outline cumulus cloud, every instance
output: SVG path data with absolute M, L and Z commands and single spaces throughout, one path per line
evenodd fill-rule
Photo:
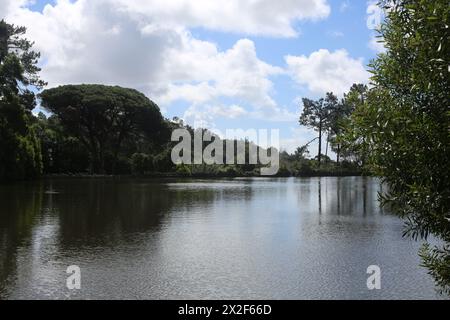
M 135 88 L 147 94 L 166 110 L 171 103 L 177 100 L 187 101 L 198 109 L 202 104 L 212 116 L 228 116 L 232 114 L 244 115 L 235 105 L 224 105 L 217 100 L 224 97 L 237 100 L 239 104 L 252 107 L 245 114 L 252 116 L 271 113 L 283 115 L 287 112 L 278 106 L 272 97 L 273 84 L 269 77 L 283 73 L 282 69 L 266 63 L 258 58 L 254 43 L 247 39 L 238 40 L 229 50 L 221 51 L 216 44 L 195 38 L 188 29 L 193 26 L 248 33 L 261 32 L 268 35 L 274 35 L 275 30 L 287 30 L 285 35 L 292 31 L 287 28 L 294 19 L 318 18 L 325 15 L 321 10 L 328 7 L 323 0 L 305 1 L 257 2 L 259 9 L 255 12 L 256 1 L 244 2 L 238 11 L 236 2 L 207 1 L 200 6 L 200 1 L 186 1 L 88 0 L 59 0 L 53 5 L 47 4 L 42 12 L 33 12 L 25 6 L 26 2 L 8 2 L 8 21 L 28 27 L 27 37 L 35 41 L 35 48 L 42 53 L 42 78 L 49 82 L 49 87 L 70 83 L 96 83 L 115 84 Z M 232 17 L 225 14 L 229 10 L 239 15 L 246 15 L 252 20 L 251 24 L 241 26 L 240 16 Z M 269 10 L 274 16 L 273 25 L 262 27 L 270 22 L 264 18 L 263 10 Z M 231 29 L 224 28 L 229 23 Z M 224 11 L 218 14 L 219 8 Z M 223 18 L 222 22 L 215 21 Z
M 0 0 L 0 17 L 2 18 L 6 16 L 11 10 L 14 4 L 14 0 Z M 17 7 L 19 6 L 14 6 Z
M 166 92 L 161 98 L 166 103 L 179 99 L 183 99 L 196 103 L 200 103 L 223 96 L 228 97 L 233 97 L 250 102 L 256 107 L 276 108 L 276 104 L 270 95 L 273 85 L 268 76 L 279 74 L 284 71 L 280 68 L 272 66 L 258 59 L 254 43 L 246 39 L 241 39 L 231 48 L 224 52 L 219 52 L 217 48 L 208 44 L 201 44 L 197 39 L 186 43 L 187 49 L 181 52 L 175 49 L 169 50 L 165 74 L 167 78 L 195 82 L 179 84 L 170 84 Z
M 227 105 L 222 104 L 220 105 L 202 105 L 194 104 L 189 107 L 184 113 L 182 118 L 193 126 L 196 127 L 201 127 L 208 128 L 211 130 L 216 130 L 214 120 L 218 117 L 225 119 L 235 119 L 242 116 L 248 116 L 249 114 L 247 110 L 240 106 L 235 104 Z
M 286 37 L 297 36 L 294 26 L 295 21 L 324 19 L 329 16 L 331 10 L 327 0 L 229 0 L 225 1 L 215 0 L 91 0 L 57 0 L 55 7 L 62 7 L 72 3 L 77 3 L 83 7 L 90 3 L 94 5 L 102 5 L 104 9 L 111 8 L 141 20 L 143 23 L 150 22 L 152 26 L 161 25 L 165 26 L 189 28 L 201 27 L 207 29 L 218 31 L 233 32 L 241 34 Z M 0 0 L 0 12 L 4 17 L 13 10 L 35 2 L 34 0 Z
M 137 87 L 143 86 L 157 79 L 160 66 L 163 62 L 165 50 L 169 45 L 177 46 L 181 41 L 179 33 L 174 30 L 155 29 L 151 34 L 142 32 L 142 27 L 138 21 L 132 19 L 112 6 L 107 6 L 101 1 L 81 1 L 71 2 L 67 0 L 59 0 L 55 6 L 47 5 L 42 13 L 34 12 L 24 8 L 15 11 L 9 15 L 8 20 L 28 27 L 27 37 L 34 40 L 37 49 L 43 54 L 43 67 L 42 76 L 51 86 L 63 83 L 98 82 L 115 83 Z
M 181 25 L 187 27 L 201 27 L 213 30 L 259 35 L 263 35 L 287 37 L 296 36 L 296 32 L 292 25 L 294 21 L 307 19 L 314 20 L 325 18 L 330 14 L 330 7 L 326 0 L 229 0 L 225 1 L 197 0 L 118 0 L 121 4 L 121 10 L 125 10 L 131 13 L 149 17 L 157 23 L 176 25 Z
M 347 51 L 343 49 L 332 52 L 325 49 L 321 49 L 312 53 L 308 56 L 286 56 L 285 60 L 291 75 L 298 84 L 307 86 L 309 90 L 318 94 L 323 94 L 330 91 L 340 95 L 347 91 L 353 83 L 367 83 L 369 75 L 364 66 L 363 60 L 350 57 Z

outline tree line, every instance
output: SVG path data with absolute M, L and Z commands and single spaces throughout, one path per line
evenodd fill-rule
M 169 120 L 163 117 L 158 106 L 143 94 L 133 89 L 112 86 L 84 84 L 80 85 L 67 85 L 41 91 L 47 84 L 39 78 L 39 69 L 37 65 L 40 54 L 32 50 L 33 43 L 23 37 L 27 29 L 9 24 L 2 20 L 0 24 L 0 181 L 32 179 L 44 174 L 127 174 L 176 173 L 182 175 L 200 174 L 234 176 L 232 175 L 256 174 L 257 165 L 246 164 L 242 166 L 223 165 L 219 166 L 191 165 L 174 165 L 171 160 L 171 151 L 174 144 L 170 139 L 172 131 L 177 128 L 187 128 L 192 134 L 195 130 L 178 119 Z M 38 98 L 46 113 L 40 112 L 36 117 L 32 112 L 36 107 Z M 250 141 L 245 141 L 247 153 L 250 145 Z
M 133 89 L 95 84 L 66 85 L 44 90 L 46 83 L 39 78 L 38 53 L 32 50 L 33 43 L 23 37 L 26 29 L 0 21 L 1 50 L 0 61 L 1 65 L 0 74 L 1 97 L 0 104 L 0 181 L 30 179 L 38 177 L 43 174 L 132 174 L 145 175 L 159 173 L 171 173 L 180 175 L 241 176 L 260 175 L 260 165 L 250 164 L 248 151 L 252 143 L 245 139 L 246 163 L 237 165 L 174 165 L 171 160 L 171 151 L 174 145 L 170 138 L 171 132 L 177 128 L 185 128 L 193 133 L 194 129 L 177 118 L 170 120 L 163 117 L 158 106 L 143 94 Z M 337 168 L 328 157 L 327 166 L 320 171 L 321 158 L 309 160 L 306 145 L 302 154 L 295 153 L 291 155 L 286 152 L 281 153 L 281 168 L 278 174 L 282 176 L 328 174 L 333 173 Z M 359 169 L 348 161 L 340 170 L 355 172 Z M 46 113 L 40 112 L 37 116 L 32 113 L 37 104 L 37 99 Z M 327 126 L 331 126 L 330 117 L 326 119 Z
M 357 167 L 363 167 L 363 162 L 359 153 L 351 149 L 349 142 L 345 133 L 345 129 L 349 128 L 351 116 L 360 104 L 364 104 L 366 94 L 368 90 L 367 85 L 361 84 L 354 84 L 341 100 L 332 92 L 328 92 L 325 97 L 317 100 L 312 100 L 307 98 L 303 98 L 303 110 L 299 120 L 300 125 L 313 129 L 318 132 L 318 137 L 308 144 L 318 139 L 318 152 L 316 158 L 319 168 L 322 164 L 323 157 L 328 162 L 330 161 L 328 154 L 329 146 L 336 155 L 336 163 L 338 167 L 341 163 L 341 158 L 347 160 L 351 159 Z M 322 144 L 324 134 L 326 137 L 326 142 L 325 155 L 322 154 Z M 308 145 L 306 145 L 298 148 L 296 153 L 306 152 Z

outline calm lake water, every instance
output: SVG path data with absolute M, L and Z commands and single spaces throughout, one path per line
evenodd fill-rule
M 439 299 L 431 278 L 421 266 L 417 252 L 421 244 L 402 237 L 402 221 L 378 206 L 377 195 L 380 185 L 377 179 L 356 177 L 339 178 L 317 178 L 194 180 L 165 180 L 59 179 L 0 186 L 0 299 L 242 299 Z M 66 289 L 66 267 L 77 264 L 81 269 L 81 290 Z M 378 265 L 381 269 L 381 290 L 368 291 L 366 270 L 369 265 Z

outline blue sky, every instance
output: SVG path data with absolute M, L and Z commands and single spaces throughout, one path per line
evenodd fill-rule
M 280 129 L 281 147 L 290 151 L 314 137 L 314 132 L 298 126 L 301 97 L 318 98 L 328 91 L 333 91 L 341 95 L 353 82 L 367 82 L 369 75 L 364 69 L 380 48 L 370 44 L 374 34 L 367 26 L 369 2 L 359 0 L 284 0 L 276 1 L 260 0 L 256 3 L 248 1 L 229 1 L 225 7 L 220 1 L 156 0 L 147 1 L 139 0 L 70 0 L 51 1 L 1 0 L 0 13 L 10 22 L 28 27 L 28 37 L 36 42 L 36 47 L 42 54 L 42 77 L 52 86 L 70 83 L 99 83 L 116 84 L 141 90 L 159 105 L 164 115 L 169 118 L 177 116 L 196 126 L 202 125 L 223 131 L 227 129 Z

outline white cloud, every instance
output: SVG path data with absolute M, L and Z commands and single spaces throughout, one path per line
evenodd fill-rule
M 217 0 L 92 0 L 57 0 L 54 8 L 69 7 L 71 3 L 76 4 L 82 7 L 102 5 L 104 9 L 113 8 L 117 11 L 134 17 L 143 23 L 153 26 L 162 25 L 166 26 L 187 28 L 201 27 L 212 30 L 254 35 L 289 37 L 296 36 L 297 32 L 293 25 L 296 21 L 307 20 L 316 20 L 323 19 L 329 16 L 331 10 L 327 0 L 229 0 L 225 1 Z M 0 0 L 0 10 L 1 16 L 7 16 L 10 12 L 34 2 L 36 0 Z
M 227 118 L 234 119 L 246 114 L 248 112 L 245 109 L 240 106 L 234 104 L 225 109 L 225 110 L 219 107 L 212 107 L 211 112 L 217 113 L 222 116 Z
M 182 118 L 196 128 L 199 127 L 209 128 L 211 130 L 215 130 L 215 125 L 214 120 L 218 117 L 226 119 L 235 119 L 244 116 L 248 115 L 248 111 L 247 111 L 242 107 L 238 105 L 234 104 L 230 105 L 200 105 L 194 104 L 189 107 L 184 113 Z
M 168 50 L 167 55 L 165 74 L 168 78 L 177 82 L 188 81 L 195 83 L 171 84 L 169 85 L 166 92 L 160 99 L 166 104 L 178 99 L 183 99 L 195 103 L 200 103 L 221 97 L 232 97 L 249 102 L 257 108 L 275 108 L 276 104 L 270 95 L 273 85 L 268 77 L 284 72 L 281 68 L 272 66 L 258 59 L 254 43 L 246 39 L 241 39 L 230 49 L 224 52 L 219 52 L 217 48 L 211 44 L 187 38 L 186 49 L 180 52 L 177 48 Z
M 201 27 L 213 30 L 232 32 L 256 35 L 263 35 L 287 37 L 297 36 L 297 32 L 292 25 L 296 20 L 314 20 L 326 18 L 330 13 L 330 7 L 326 0 L 229 0 L 225 1 L 219 0 L 141 0 L 118 0 L 123 10 L 149 18 L 156 23 L 169 24 L 176 26 L 191 27 Z
M 269 77 L 283 73 L 282 69 L 266 63 L 257 57 L 255 45 L 251 40 L 243 39 L 236 42 L 233 47 L 221 52 L 216 44 L 196 39 L 188 30 L 189 26 L 199 26 L 229 30 L 222 25 L 229 23 L 232 31 L 253 33 L 261 27 L 261 32 L 268 35 L 275 35 L 275 29 L 291 32 L 287 29 L 293 19 L 319 18 L 327 6 L 324 0 L 304 1 L 258 2 L 261 6 L 256 14 L 254 10 L 255 1 L 243 3 L 233 19 L 225 14 L 229 10 L 228 6 L 237 6 L 237 2 L 222 2 L 206 1 L 201 7 L 198 1 L 148 1 L 144 2 L 119 0 L 80 0 L 76 1 L 58 0 L 55 5 L 46 5 L 43 12 L 33 12 L 19 4 L 9 6 L 8 21 L 28 27 L 27 37 L 35 41 L 37 50 L 42 53 L 43 69 L 41 74 L 43 79 L 49 82 L 49 87 L 70 83 L 96 83 L 115 84 L 135 88 L 147 94 L 165 110 L 176 100 L 187 101 L 197 108 L 202 105 L 214 116 L 229 116 L 228 111 L 233 110 L 232 114 L 244 114 L 235 107 L 223 105 L 218 99 L 223 98 L 235 99 L 239 105 L 244 105 L 253 109 L 245 112 L 250 117 L 266 114 L 285 116 L 287 111 L 277 106 L 272 97 L 273 84 Z M 240 28 L 239 15 L 245 15 L 252 20 L 251 24 Z M 264 20 L 263 7 L 273 14 L 273 26 L 269 20 Z M 216 25 L 212 25 L 211 16 L 216 20 L 225 19 Z M 215 105 L 214 111 L 205 107 Z M 225 13 L 217 14 L 220 7 Z M 263 29 L 262 24 L 267 24 Z
M 118 11 L 116 7 L 102 5 L 101 1 L 88 1 L 80 0 L 72 3 L 68 0 L 59 0 L 55 6 L 47 5 L 42 13 L 34 12 L 24 8 L 11 13 L 8 20 L 28 27 L 27 36 L 36 43 L 36 48 L 42 53 L 43 61 L 42 77 L 52 86 L 63 83 L 99 82 L 106 83 L 114 83 L 136 87 L 142 87 L 158 79 L 160 66 L 164 59 L 164 54 L 167 47 L 181 42 L 180 35 L 176 30 L 162 29 L 156 30 L 151 34 L 143 34 L 141 23 Z
M 290 122 L 295 121 L 297 120 L 299 115 L 296 113 L 290 111 L 286 108 L 282 107 L 276 107 L 272 109 L 262 109 L 251 112 L 252 117 L 256 119 L 267 121 L 280 122 Z
M 6 17 L 11 13 L 15 12 L 21 8 L 21 7 L 25 7 L 31 5 L 32 5 L 37 1 L 35 0 L 0 0 L 0 19 L 4 19 Z
M 320 49 L 307 56 L 286 56 L 285 59 L 292 77 L 298 84 L 307 86 L 310 91 L 319 94 L 323 94 L 330 91 L 340 95 L 347 91 L 353 83 L 367 83 L 369 75 L 364 66 L 363 60 L 350 57 L 347 51 L 343 49 L 331 52 L 325 49 Z

